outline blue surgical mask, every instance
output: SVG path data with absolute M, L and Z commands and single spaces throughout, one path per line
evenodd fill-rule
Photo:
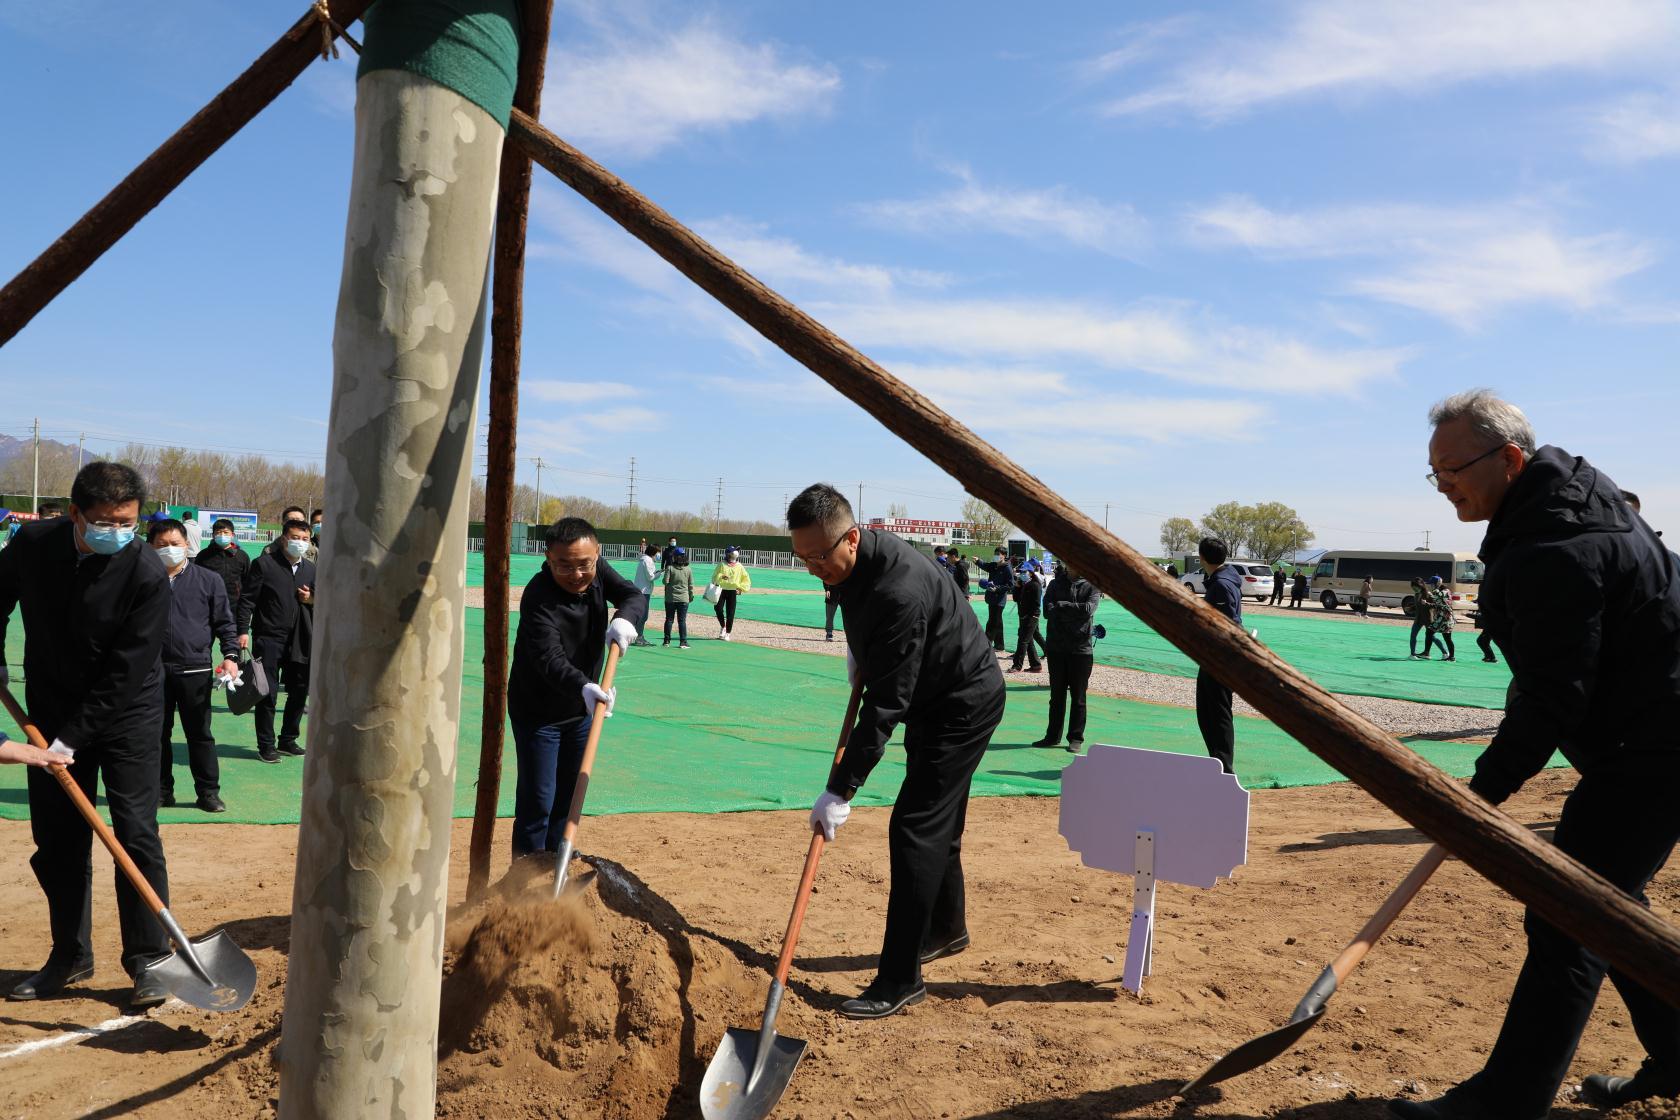
M 181 546 L 165 546 L 157 549 L 157 550 L 166 567 L 172 570 L 184 561 L 186 554 L 185 548 Z
M 299 560 L 304 556 L 309 546 L 309 542 L 304 540 L 288 539 L 284 547 L 286 555 L 293 560 Z
M 217 546 L 224 547 L 230 546 L 234 542 L 233 534 L 219 533 L 214 536 L 214 542 Z
M 133 526 L 111 527 L 103 527 L 85 522 L 82 535 L 84 542 L 92 552 L 101 555 L 115 555 L 135 539 L 135 530 Z

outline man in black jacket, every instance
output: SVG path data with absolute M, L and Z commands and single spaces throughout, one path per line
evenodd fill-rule
M 213 572 L 223 580 L 227 601 L 231 607 L 239 602 L 242 582 L 251 564 L 250 558 L 237 542 L 232 521 L 222 517 L 213 523 L 211 542 L 193 557 L 193 562 Z
M 1195 694 L 1198 725 L 1209 755 L 1219 760 L 1225 773 L 1234 773 L 1234 740 L 1233 693 L 1212 674 L 1205 665 L 1198 670 Z M 1204 574 L 1204 595 L 1206 604 L 1242 626 L 1242 575 L 1228 563 L 1229 547 L 1218 537 L 1206 537 L 1199 542 L 1198 551 Z
M 1044 614 L 1047 625 L 1046 656 L 1049 669 L 1050 698 L 1047 729 L 1044 737 L 1034 747 L 1050 748 L 1060 744 L 1065 713 L 1067 721 L 1067 751 L 1076 754 L 1083 744 L 1087 717 L 1087 691 L 1094 661 L 1092 626 L 1101 595 L 1099 591 L 1085 579 L 1069 572 L 1065 565 L 1058 563 L 1045 595 Z
M 997 661 L 974 614 L 946 572 L 893 533 L 860 530 L 847 500 L 832 487 L 817 483 L 799 494 L 786 511 L 793 552 L 815 576 L 840 592 L 848 646 L 862 692 L 856 725 L 811 814 L 812 824 L 829 839 L 848 816 L 850 799 L 883 755 L 888 740 L 899 723 L 905 726 L 906 777 L 893 809 L 889 831 L 891 886 L 877 977 L 858 998 L 843 1002 L 839 1012 L 852 1019 L 880 1019 L 925 998 L 920 965 L 964 950 L 969 944 L 960 853 L 970 781 L 1004 712 L 1005 689 Z
M 1476 763 L 1470 788 L 1495 805 L 1507 799 L 1559 749 L 1581 776 L 1562 809 L 1553 842 L 1637 901 L 1680 839 L 1680 572 L 1675 559 L 1623 502 L 1616 484 L 1586 461 L 1552 446 L 1536 447 L 1535 433 L 1520 410 L 1483 389 L 1452 396 L 1431 409 L 1430 481 L 1452 503 L 1461 522 L 1490 521 L 1479 553 L 1486 566 L 1479 604 L 1485 628 L 1505 654 L 1513 677 L 1501 726 Z M 1410 1120 L 1457 1120 L 1468 1117 L 1535 1120 L 1545 1117 L 1564 1078 L 1607 970 L 1606 962 L 1531 911 L 1525 918 L 1528 948 L 1499 1037 L 1480 1072 L 1434 1101 L 1392 1101 L 1391 1111 Z M 1589 1075 L 1581 1086 L 1581 1099 L 1602 1109 L 1649 1097 L 1680 1095 L 1680 1012 L 1616 969 L 1610 971 L 1648 1056 L 1635 1077 Z
M 647 622 L 648 597 L 601 560 L 598 535 L 588 520 L 567 516 L 546 529 L 545 563 L 522 592 L 508 691 L 508 711 L 515 739 L 517 774 L 512 843 L 515 858 L 559 850 L 596 704 L 605 703 L 610 717 L 617 690 L 603 690 L 598 683 L 608 639 L 619 645 L 622 656 Z M 609 621 L 608 604 L 617 608 Z
M 259 758 L 266 763 L 278 763 L 280 754 L 303 755 L 305 750 L 298 742 L 308 697 L 313 621 L 313 588 L 316 577 L 315 564 L 304 557 L 310 547 L 309 523 L 295 518 L 283 524 L 282 535 L 253 561 L 242 585 L 236 620 L 242 648 L 250 648 L 253 658 L 261 663 L 270 691 L 255 703 L 254 714 Z M 278 747 L 275 740 L 274 721 L 278 688 L 283 682 L 287 694 Z
M 984 599 L 987 609 L 987 619 L 984 633 L 996 653 L 1005 651 L 1004 611 L 1010 597 L 1014 581 L 1014 573 L 1004 548 L 1000 547 L 995 550 L 993 562 L 976 560 L 976 566 L 987 573 L 987 586 L 984 590 Z
M 948 562 L 959 591 L 966 600 L 969 594 L 970 576 L 971 565 L 958 550 L 953 549 L 948 552 Z
M 211 696 L 214 673 L 227 680 L 238 673 L 238 632 L 222 579 L 211 569 L 187 562 L 185 525 L 173 518 L 152 522 L 147 541 L 158 552 L 169 574 L 171 603 L 163 647 L 164 695 L 160 749 L 160 805 L 175 806 L 172 735 L 175 713 L 178 709 L 188 749 L 197 807 L 208 813 L 226 812 L 219 794 L 219 767 L 211 724 Z M 223 660 L 215 671 L 210 664 L 213 639 L 220 642 Z
M 1037 561 L 1027 560 L 1016 570 L 1012 595 L 1018 614 L 1018 636 L 1010 672 L 1019 672 L 1025 662 L 1030 672 L 1041 672 L 1040 648 L 1044 646 L 1038 634 L 1044 585 L 1038 579 Z
M 145 485 L 132 467 L 95 461 L 78 472 L 72 487 L 70 517 L 26 525 L 0 554 L 0 651 L 13 607 L 21 605 L 25 634 L 26 701 L 30 714 L 57 751 L 75 752 L 71 773 L 92 799 L 102 777 L 114 833 L 149 883 L 167 903 L 167 870 L 156 821 L 158 801 L 158 726 L 162 712 L 161 652 L 170 602 L 168 576 L 158 554 L 134 538 Z M 48 901 L 52 945 L 46 966 L 11 989 L 10 999 L 53 998 L 68 984 L 91 976 L 91 830 L 54 778 L 44 769 L 30 768 L 28 782 L 31 827 L 37 850 L 30 861 Z M 155 1006 L 167 999 L 167 991 L 147 973 L 147 965 L 169 951 L 167 936 L 121 872 L 115 877 L 125 969 L 134 980 L 133 1006 Z

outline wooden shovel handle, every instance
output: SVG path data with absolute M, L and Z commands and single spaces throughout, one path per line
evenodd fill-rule
M 1444 847 L 1437 844 L 1432 846 L 1409 874 L 1395 889 L 1383 904 L 1330 966 L 1339 983 L 1343 982 L 1419 891 L 1449 854 Z
M 161 914 L 166 908 L 164 904 L 65 766 L 49 766 L 50 771 L 111 855 L 118 866 L 155 915 Z M 31 743 L 43 751 L 50 746 L 38 728 L 19 704 L 6 685 L 0 685 L 0 699 L 11 716 L 23 730 Z
M 775 972 L 775 981 L 785 986 L 799 937 L 825 839 L 820 829 L 814 826 L 794 904 L 784 937 L 783 947 Z M 840 762 L 861 702 L 862 686 L 861 682 L 853 686 L 835 752 L 834 765 Z
M 607 703 L 597 701 L 563 833 L 563 841 L 574 843 L 587 793 L 593 764 L 607 716 Z M 616 642 L 609 641 L 600 687 L 604 690 L 611 691 L 621 650 Z

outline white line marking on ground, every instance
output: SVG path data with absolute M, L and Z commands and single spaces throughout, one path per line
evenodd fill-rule
M 79 1042 L 128 1027 L 147 1020 L 148 1016 L 139 1014 L 118 1017 L 87 1027 L 78 1027 L 62 1033 L 16 1045 L 0 1051 L 0 1061 L 20 1057 L 65 1045 Z

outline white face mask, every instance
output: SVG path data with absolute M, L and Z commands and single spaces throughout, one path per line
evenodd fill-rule
M 167 568 L 172 569 L 182 564 L 186 556 L 186 549 L 182 546 L 164 546 L 156 549 Z
M 285 545 L 285 553 L 292 560 L 299 560 L 304 556 L 309 546 L 309 542 L 304 540 L 288 539 Z

